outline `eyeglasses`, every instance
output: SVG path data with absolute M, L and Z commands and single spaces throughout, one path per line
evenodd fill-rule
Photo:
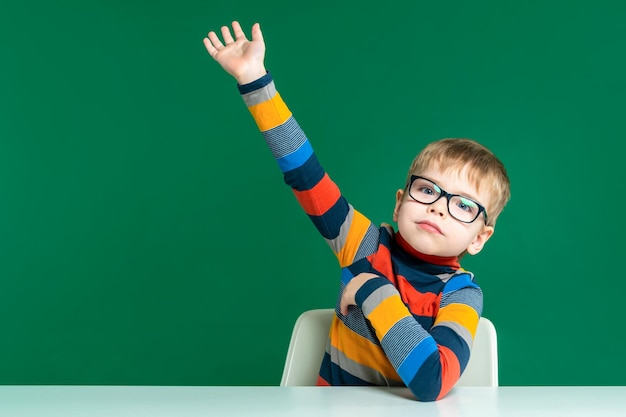
M 447 197 L 447 208 L 450 215 L 457 220 L 464 223 L 472 223 L 478 218 L 481 212 L 484 214 L 484 220 L 487 225 L 487 215 L 485 207 L 470 198 L 456 194 L 451 194 L 442 189 L 436 184 L 430 180 L 420 176 L 412 175 L 407 186 L 410 197 L 421 204 L 432 205 L 442 197 Z

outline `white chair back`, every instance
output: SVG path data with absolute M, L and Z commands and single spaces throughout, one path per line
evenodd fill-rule
M 498 387 L 498 360 L 497 335 L 495 327 L 491 321 L 484 317 L 480 317 L 475 337 L 469 362 L 461 377 L 455 386 L 473 386 Z
M 317 309 L 306 311 L 299 316 L 294 326 L 288 350 L 280 385 L 285 386 L 315 386 L 316 384 L 328 337 L 330 326 L 335 313 L 334 309 Z

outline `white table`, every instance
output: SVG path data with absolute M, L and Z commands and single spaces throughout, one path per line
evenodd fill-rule
M 101 417 L 158 417 L 171 416 L 176 417 L 217 416 L 221 417 L 260 416 L 370 417 L 374 416 L 395 417 L 412 416 L 462 417 L 521 416 L 525 417 L 562 416 L 601 417 L 626 416 L 626 387 L 541 387 L 455 388 L 445 399 L 435 402 L 423 403 L 415 401 L 407 390 L 367 387 L 189 387 L 137 386 L 0 386 L 0 417 L 71 417 L 78 416 Z

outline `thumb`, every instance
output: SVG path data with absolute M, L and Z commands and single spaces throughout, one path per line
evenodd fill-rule
M 259 23 L 255 23 L 252 27 L 251 35 L 253 41 L 257 41 L 264 42 L 262 32 L 260 28 L 260 24 Z

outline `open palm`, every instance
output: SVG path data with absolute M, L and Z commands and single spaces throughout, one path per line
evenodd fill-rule
M 230 74 L 241 84 L 245 84 L 261 77 L 266 73 L 264 65 L 265 45 L 259 23 L 255 23 L 252 27 L 252 41 L 247 39 L 239 23 L 235 21 L 232 24 L 234 39 L 227 25 L 222 27 L 221 31 L 224 42 L 222 43 L 216 33 L 211 31 L 203 41 L 208 53 L 222 66 L 224 70 Z

